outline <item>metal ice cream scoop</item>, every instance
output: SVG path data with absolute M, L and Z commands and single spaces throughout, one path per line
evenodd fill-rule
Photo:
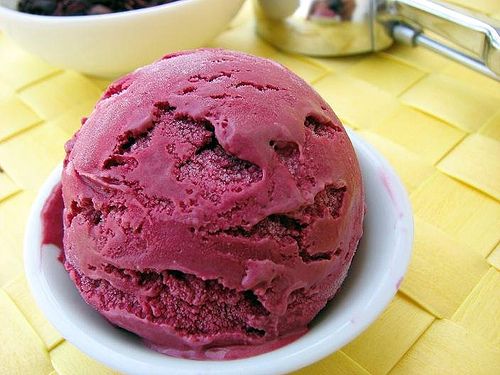
M 390 46 L 394 40 L 414 46 L 422 46 L 467 66 L 497 80 L 500 80 L 500 22 L 477 13 L 438 0 L 254 0 L 258 34 L 278 48 L 288 51 L 316 56 L 341 56 L 381 50 Z

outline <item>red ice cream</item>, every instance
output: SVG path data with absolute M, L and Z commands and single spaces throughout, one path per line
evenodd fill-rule
M 308 324 L 335 294 L 345 278 L 362 232 L 364 198 L 359 166 L 351 144 L 339 120 L 325 101 L 304 81 L 277 63 L 237 52 L 203 49 L 169 55 L 118 80 L 109 87 L 79 131 L 68 144 L 62 179 L 65 265 L 84 299 L 111 322 L 141 336 L 150 347 L 167 354 L 192 358 L 228 359 L 248 356 L 278 347 L 304 333 Z

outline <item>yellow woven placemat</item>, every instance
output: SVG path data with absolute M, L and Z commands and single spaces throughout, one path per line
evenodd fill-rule
M 338 352 L 296 374 L 499 374 L 500 364 L 500 84 L 423 50 L 397 46 L 381 53 L 340 59 L 316 59 L 284 54 L 258 39 L 253 32 L 251 9 L 248 2 L 229 28 L 210 45 L 245 51 L 277 60 L 296 72 L 313 85 L 330 103 L 340 118 L 385 155 L 399 173 L 410 194 L 414 210 L 416 234 L 413 257 L 409 271 L 396 297 L 378 320 L 361 336 Z M 89 358 L 61 337 L 42 315 L 29 293 L 23 271 L 22 240 L 27 213 L 38 188 L 49 173 L 63 159 L 63 144 L 79 126 L 81 116 L 88 114 L 102 91 L 109 82 L 54 68 L 22 50 L 0 32 L 0 374 L 107 374 L 115 373 Z M 453 0 L 500 19 L 500 2 L 496 0 Z

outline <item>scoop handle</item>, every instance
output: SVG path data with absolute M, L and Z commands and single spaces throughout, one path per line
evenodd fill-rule
M 469 10 L 437 0 L 387 0 L 385 8 L 379 15 L 379 20 L 388 24 L 394 39 L 401 42 L 412 45 L 420 45 L 463 64 L 495 79 L 500 81 L 500 22 Z

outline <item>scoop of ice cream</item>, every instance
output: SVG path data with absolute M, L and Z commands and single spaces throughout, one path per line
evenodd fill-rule
M 364 208 L 363 189 L 358 162 L 345 130 L 327 103 L 304 81 L 278 63 L 232 51 L 202 49 L 169 55 L 118 80 L 109 87 L 79 131 L 67 145 L 62 181 L 64 205 L 64 243 L 65 265 L 84 299 L 111 322 L 141 336 L 152 348 L 168 354 L 194 358 L 231 358 L 245 356 L 271 349 L 305 332 L 307 325 L 334 295 L 345 278 L 362 231 Z

